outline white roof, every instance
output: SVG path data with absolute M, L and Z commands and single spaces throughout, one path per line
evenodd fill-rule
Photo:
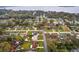
M 38 40 L 38 36 L 39 34 L 35 35 L 32 37 L 33 42 L 34 41 L 37 41 Z

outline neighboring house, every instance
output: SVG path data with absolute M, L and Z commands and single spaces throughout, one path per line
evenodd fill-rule
M 79 39 L 79 33 L 76 33 L 76 39 Z
M 39 33 L 38 35 L 38 33 L 34 35 L 33 34 L 32 41 L 32 48 L 36 48 L 37 46 L 37 42 Z
M 38 39 L 38 35 L 40 34 L 37 34 L 32 37 L 32 41 L 37 41 Z

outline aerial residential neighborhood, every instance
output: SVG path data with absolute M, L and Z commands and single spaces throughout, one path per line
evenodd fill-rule
M 19 10 L 7 9 L 5 6 L 5 9 L 0 9 L 0 52 L 72 52 L 79 51 L 79 13 L 75 13 L 63 12 L 65 11 L 61 12 L 52 11 L 36 10 Z

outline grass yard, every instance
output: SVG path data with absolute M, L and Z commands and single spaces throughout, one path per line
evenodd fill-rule
M 25 42 L 20 46 L 25 49 L 29 49 L 31 44 L 30 42 Z

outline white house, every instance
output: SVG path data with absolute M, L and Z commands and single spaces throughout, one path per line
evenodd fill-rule
M 37 41 L 38 40 L 38 36 L 40 34 L 36 34 L 38 35 L 35 35 L 32 37 L 32 41 Z

